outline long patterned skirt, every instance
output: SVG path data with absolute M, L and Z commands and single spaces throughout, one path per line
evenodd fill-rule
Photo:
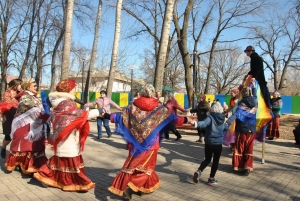
M 41 167 L 38 172 L 34 174 L 34 178 L 47 185 L 50 186 L 62 189 L 64 191 L 74 192 L 77 191 L 86 191 L 95 188 L 95 184 L 86 176 L 84 168 L 84 164 L 83 159 L 81 155 L 74 157 L 59 157 L 55 155 L 48 160 L 46 164 Z
M 127 158 L 120 172 L 116 176 L 108 190 L 117 195 L 122 196 L 124 191 L 128 185 L 134 192 L 151 193 L 155 191 L 159 187 L 161 183 L 154 169 L 155 169 L 157 158 L 158 150 L 150 150 L 143 153 L 134 159 L 130 153 Z
M 46 163 L 48 159 L 47 158 L 45 154 L 45 151 L 44 138 L 41 139 L 37 141 L 31 142 L 28 141 L 24 139 L 30 128 L 29 124 L 25 126 L 20 128 L 15 131 L 13 139 L 12 139 L 10 151 L 7 158 L 5 165 L 7 169 L 7 171 L 12 171 L 17 167 L 15 166 L 20 166 L 21 169 L 24 174 L 31 174 L 37 172 L 40 167 Z
M 235 143 L 233 156 L 232 165 L 235 171 L 243 171 L 247 169 L 248 169 L 251 171 L 253 171 L 253 152 L 254 140 L 256 136 L 256 134 L 249 134 L 237 133 L 236 137 L 236 141 Z
M 274 118 L 269 125 L 266 132 L 266 136 L 269 137 L 274 138 L 278 138 L 280 137 L 279 128 L 280 121 L 280 117 L 274 117 Z

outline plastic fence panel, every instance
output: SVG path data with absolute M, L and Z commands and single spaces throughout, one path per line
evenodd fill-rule
M 80 101 L 81 99 L 81 92 L 75 92 L 76 99 L 77 97 Z M 80 104 L 77 103 L 77 105 L 76 103 L 77 107 L 80 107 Z
M 92 101 L 96 100 L 96 92 L 89 92 L 89 102 L 94 102 Z
M 292 114 L 300 114 L 300 105 L 299 107 L 300 103 L 300 96 L 293 96 L 292 99 Z
M 184 94 L 175 94 L 175 98 L 180 106 L 184 108 Z
M 187 109 L 189 108 L 189 102 L 188 95 L 186 94 L 184 94 L 184 108 Z
M 216 99 L 215 96 L 216 95 L 210 94 L 206 94 L 206 100 L 207 102 L 210 98 L 210 103 L 214 102 L 212 101 Z
M 215 95 L 215 99 L 217 100 L 218 98 L 220 103 L 223 107 L 224 103 L 225 101 L 226 103 L 225 95 Z
M 229 108 L 230 104 L 231 95 L 225 95 L 225 101 Z
M 129 95 L 128 93 L 120 93 L 120 100 L 119 98 L 120 101 L 118 105 L 121 107 L 124 107 L 128 105 L 129 103 L 129 97 L 128 99 Z
M 292 97 L 290 96 L 281 96 L 282 102 L 283 102 L 283 106 L 281 112 L 281 113 L 286 114 L 291 114 L 292 112 Z
M 120 106 L 120 93 L 114 93 L 113 91 L 111 98 L 111 100 Z

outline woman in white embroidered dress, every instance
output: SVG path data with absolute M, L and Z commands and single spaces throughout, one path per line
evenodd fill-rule
M 49 95 L 53 109 L 51 119 L 53 127 L 53 134 L 52 139 L 49 139 L 49 143 L 53 145 L 54 155 L 48 160 L 46 164 L 42 166 L 38 172 L 34 174 L 34 177 L 42 183 L 44 187 L 50 186 L 59 188 L 65 191 L 86 191 L 95 187 L 95 185 L 85 174 L 83 158 L 81 154 L 83 150 L 85 141 L 89 133 L 90 129 L 88 119 L 94 118 L 99 115 L 98 109 L 87 111 L 78 108 L 75 101 L 74 89 L 76 85 L 74 80 L 62 80 L 56 87 L 57 92 L 51 92 Z

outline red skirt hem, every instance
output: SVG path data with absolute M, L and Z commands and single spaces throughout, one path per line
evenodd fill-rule
M 82 156 L 80 156 L 68 158 L 69 157 L 63 157 L 53 156 L 40 168 L 38 172 L 34 174 L 34 178 L 47 185 L 50 186 L 61 189 L 61 190 L 70 192 L 85 191 L 95 188 L 95 183 L 92 182 L 85 174 L 84 166 Z
M 161 183 L 154 169 L 155 169 L 157 157 L 157 150 L 150 150 L 143 153 L 139 156 L 134 159 L 130 153 L 128 156 L 121 171 L 116 176 L 108 190 L 113 193 L 117 195 L 122 196 L 126 188 L 129 187 L 135 192 L 151 193 L 155 191 L 161 184 Z
M 24 174 L 31 174 L 37 172 L 41 166 L 45 164 L 48 159 L 47 158 L 44 151 L 38 152 L 29 151 L 25 152 L 18 152 L 10 151 L 10 153 L 9 153 L 5 164 L 7 171 L 12 171 L 17 167 L 15 166 L 20 166 L 21 169 Z

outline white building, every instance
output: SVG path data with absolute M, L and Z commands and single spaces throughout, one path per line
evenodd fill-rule
M 138 86 L 144 85 L 145 81 L 141 79 L 132 79 L 132 83 L 131 81 L 131 77 L 126 76 L 125 74 L 117 71 L 114 74 L 114 79 L 112 92 L 130 92 L 131 90 L 131 84 L 133 89 Z M 107 86 L 109 72 L 108 71 L 95 69 L 91 74 L 91 82 L 89 91 L 92 92 L 98 92 L 102 90 L 106 90 Z M 78 73 L 74 73 L 69 75 L 69 79 L 73 79 L 75 80 L 77 85 L 75 89 L 75 91 L 79 92 L 83 91 L 85 86 L 87 73 L 85 71 L 83 77 L 81 72 Z

